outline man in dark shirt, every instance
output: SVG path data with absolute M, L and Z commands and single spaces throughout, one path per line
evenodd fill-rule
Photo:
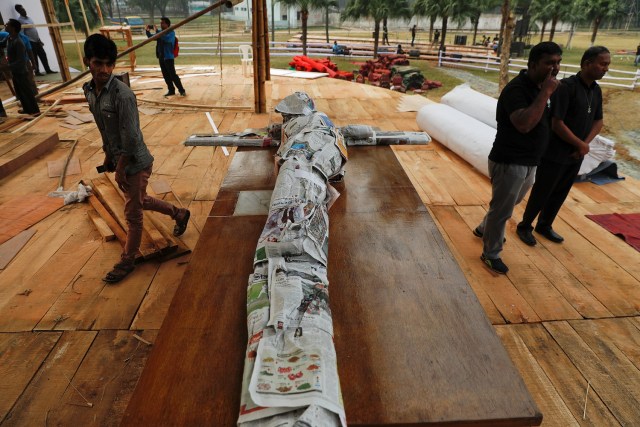
M 175 88 L 177 86 L 180 96 L 186 96 L 185 90 L 175 69 L 175 63 L 174 48 L 176 40 L 175 32 L 172 30 L 157 39 L 156 53 L 164 80 L 168 88 L 168 92 L 163 96 L 171 96 L 175 95 Z M 169 28 L 171 24 L 168 17 L 161 17 L 161 31 L 153 26 L 148 26 L 146 30 L 146 34 L 148 38 L 156 34 Z M 155 29 L 155 34 L 150 33 L 152 28 Z
M 27 65 L 28 58 L 25 45 L 19 35 L 21 28 L 20 22 L 14 19 L 10 19 L 6 24 L 5 28 L 9 34 L 7 49 L 8 64 L 11 71 L 16 97 L 21 102 L 22 108 L 18 113 L 33 114 L 39 114 L 40 112 L 32 85 L 29 79 L 29 69 Z
M 492 197 L 488 211 L 481 223 L 473 232 L 477 236 L 483 238 L 483 251 L 481 259 L 491 270 L 501 274 L 507 274 L 508 268 L 499 256 L 503 246 L 506 222 L 512 215 L 515 205 L 521 201 L 533 184 L 536 167 L 547 145 L 549 136 L 548 113 L 550 98 L 558 85 L 556 78 L 562 57 L 562 49 L 554 42 L 543 42 L 533 47 L 530 51 L 527 70 L 523 70 L 505 86 L 498 100 L 496 113 L 497 123 L 497 133 L 489 158 L 489 170 L 492 186 Z
M 41 40 L 38 32 L 36 28 L 25 28 L 23 31 L 30 41 L 33 54 L 33 64 L 35 68 L 35 75 L 40 76 L 45 75 L 40 72 L 38 63 L 38 59 L 41 61 L 45 72 L 48 74 L 57 73 L 50 68 L 45 50 L 43 49 L 44 44 Z M 15 10 L 19 13 L 19 17 L 16 19 L 23 25 L 34 25 L 34 21 L 29 17 L 28 17 L 25 9 L 21 4 L 15 5 Z
M 101 34 L 93 34 L 85 41 L 83 63 L 89 67 L 93 79 L 84 85 L 83 89 L 103 141 L 103 149 L 105 156 L 103 166 L 106 172 L 115 172 L 115 178 L 125 197 L 125 217 L 128 227 L 126 240 L 120 260 L 103 280 L 108 283 L 117 283 L 134 270 L 134 263 L 141 241 L 143 226 L 143 210 L 153 210 L 169 216 L 176 221 L 173 234 L 179 236 L 185 232 L 190 215 L 188 209 L 180 209 L 164 201 L 146 195 L 146 189 L 152 170 L 153 158 L 144 142 L 140 127 L 136 99 L 132 90 L 124 83 L 114 77 L 112 73 L 115 66 L 117 51 L 115 43 Z
M 586 50 L 581 60 L 581 71 L 576 75 L 563 79 L 558 89 L 552 97 L 552 116 L 550 142 L 537 170 L 535 183 L 532 189 L 522 220 L 517 226 L 517 234 L 522 241 L 533 247 L 537 242 L 532 233 L 534 219 L 538 216 L 535 232 L 556 243 L 561 243 L 564 239 L 552 229 L 552 225 L 574 182 L 584 157 L 589 151 L 589 142 L 599 133 L 603 126 L 602 93 L 596 81 L 601 79 L 607 72 L 611 59 L 609 50 L 602 46 L 595 46 Z

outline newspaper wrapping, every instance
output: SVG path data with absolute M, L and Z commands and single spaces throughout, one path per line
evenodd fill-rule
M 270 203 L 268 218 L 258 242 L 254 259 L 254 272 L 249 276 L 247 288 L 247 324 L 249 340 L 245 356 L 239 425 L 251 427 L 278 427 L 299 425 L 326 426 L 345 426 L 346 422 L 337 369 L 327 278 L 329 220 L 328 207 L 338 196 L 337 191 L 328 185 L 327 179 L 342 175 L 347 155 L 343 137 L 326 115 L 307 108 L 313 102 L 297 92 L 291 105 L 304 105 L 305 115 L 298 116 L 284 100 L 280 105 L 287 121 L 283 127 L 283 141 L 277 155 L 280 169 Z

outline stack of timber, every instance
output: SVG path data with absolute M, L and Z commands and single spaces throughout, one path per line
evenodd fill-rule
M 105 241 L 113 240 L 115 236 L 123 247 L 126 241 L 126 222 L 124 212 L 124 197 L 115 183 L 106 174 L 91 181 L 94 196 L 89 197 L 89 202 L 101 218 L 96 218 L 95 214 L 90 211 L 89 216 Z M 168 260 L 192 252 L 180 239 L 173 236 L 163 223 L 146 210 L 144 215 L 142 239 L 138 255 L 136 257 L 136 262 L 152 259 Z
M 0 135 L 0 179 L 5 177 L 27 164 L 36 158 L 46 153 L 52 149 L 59 143 L 58 133 L 19 133 L 17 134 L 4 134 Z

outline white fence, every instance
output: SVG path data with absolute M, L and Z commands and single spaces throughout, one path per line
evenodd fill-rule
M 500 59 L 492 55 L 481 55 L 439 52 L 438 65 L 442 66 L 460 68 L 465 68 L 499 72 L 500 66 Z M 610 68 L 605 76 L 597 83 L 603 86 L 608 86 L 625 88 L 633 90 L 640 85 L 640 70 L 632 71 L 619 70 Z M 580 69 L 579 65 L 561 63 L 560 72 L 557 78 L 563 78 L 577 73 Z M 527 61 L 523 59 L 515 59 L 511 58 L 509 64 L 509 74 L 517 74 L 522 69 L 527 68 Z

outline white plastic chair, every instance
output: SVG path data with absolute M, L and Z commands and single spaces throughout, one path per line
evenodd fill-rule
M 242 44 L 244 45 L 239 45 L 239 50 L 242 56 L 241 60 L 242 66 L 243 75 L 245 76 L 252 75 L 253 71 L 253 50 L 251 45 Z

